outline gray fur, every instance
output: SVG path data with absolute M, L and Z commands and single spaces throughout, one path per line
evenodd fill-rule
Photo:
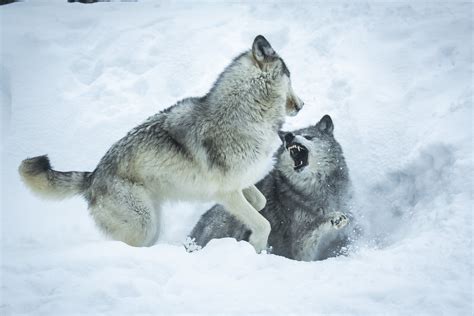
M 46 198 L 59 199 L 70 197 L 75 195 L 79 192 L 86 190 L 88 186 L 91 173 L 89 172 L 60 172 L 53 170 L 50 164 L 49 158 L 45 155 L 32 158 L 25 159 L 20 166 L 19 171 L 22 178 L 28 186 L 32 189 L 34 193 L 41 195 Z
M 88 202 L 91 214 L 100 228 L 114 238 L 136 246 L 152 245 L 158 236 L 160 205 L 167 200 L 190 200 L 217 201 L 222 204 L 235 216 L 252 228 L 252 235 L 248 238 L 258 252 L 265 248 L 270 230 L 270 223 L 258 213 L 265 204 L 265 197 L 252 185 L 265 176 L 270 168 L 272 155 L 278 146 L 277 132 L 283 122 L 285 115 L 295 115 L 303 105 L 291 88 L 290 78 L 286 75 L 284 63 L 262 36 L 257 36 L 252 45 L 253 49 L 238 56 L 221 74 L 212 88 L 204 97 L 184 99 L 173 106 L 149 118 L 143 123 L 132 130 L 110 148 L 92 173 L 73 173 L 67 174 L 55 171 L 39 157 L 25 160 L 20 167 L 20 173 L 25 183 L 34 191 L 43 195 L 66 196 L 73 194 L 82 194 Z M 256 61 L 255 55 L 262 59 Z
M 308 165 L 300 171 L 294 169 L 295 164 L 286 148 L 288 144 L 281 146 L 276 155 L 277 161 L 274 170 L 255 186 L 266 196 L 267 202 L 261 213 L 270 223 L 272 228 L 269 238 L 269 244 L 272 248 L 272 253 L 293 259 L 310 261 L 322 259 L 334 255 L 338 252 L 345 237 L 340 229 L 348 223 L 348 199 L 350 184 L 348 171 L 341 147 L 333 135 L 333 124 L 331 118 L 326 114 L 316 125 L 293 132 L 295 136 L 293 141 L 303 145 L 308 149 Z M 204 247 L 211 239 L 217 238 L 232 237 L 238 240 L 248 240 L 252 230 L 227 211 L 222 205 L 216 205 L 204 214 L 192 231 L 190 235 L 198 246 Z M 282 138 L 293 139 L 293 136 L 285 138 L 282 134 Z

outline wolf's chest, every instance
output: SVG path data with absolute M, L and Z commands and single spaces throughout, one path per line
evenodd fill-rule
M 259 146 L 257 151 L 250 155 L 246 156 L 238 161 L 233 169 L 233 176 L 238 183 L 241 183 L 242 187 L 247 187 L 257 182 L 267 175 L 273 167 L 274 163 L 273 155 L 280 144 L 276 136 L 275 140 L 271 140 Z

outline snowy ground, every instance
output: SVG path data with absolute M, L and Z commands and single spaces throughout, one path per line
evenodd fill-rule
M 389 2 L 271 3 L 202 4 L 171 2 L 68 4 L 63 1 L 30 1 L 0 7 L 1 29 L 0 82 L 2 119 L 1 296 L 0 315 L 147 314 L 227 314 L 472 315 L 472 92 L 472 60 L 473 8 L 471 3 Z M 296 93 L 307 103 L 300 115 L 287 121 L 288 129 L 313 123 L 328 112 L 334 119 L 336 136 L 344 149 L 357 196 L 353 209 L 364 228 L 364 235 L 348 256 L 310 263 L 297 262 L 273 255 L 256 255 L 250 245 L 228 239 L 216 241 L 200 252 L 187 254 L 180 244 L 207 206 L 184 204 L 167 206 L 159 244 L 149 248 L 134 248 L 102 237 L 87 214 L 85 202 L 78 198 L 59 202 L 41 201 L 28 192 L 21 183 L 15 169 L 24 157 L 48 153 L 56 170 L 92 170 L 111 144 L 148 116 L 187 96 L 204 94 L 227 63 L 241 51 L 248 48 L 256 34 L 264 34 L 289 65 Z

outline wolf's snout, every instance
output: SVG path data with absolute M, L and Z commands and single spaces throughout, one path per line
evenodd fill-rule
M 298 172 L 302 171 L 308 164 L 309 149 L 297 141 L 295 135 L 290 132 L 284 135 L 285 142 L 284 146 L 289 153 L 294 162 L 294 170 Z
M 292 95 L 292 97 L 287 99 L 287 107 L 288 115 L 290 116 L 294 116 L 303 108 L 304 104 L 304 102 L 295 95 Z
M 287 145 L 291 143 L 295 137 L 296 136 L 292 133 L 290 132 L 286 134 L 285 134 L 284 138 L 285 142 Z
M 294 102 L 295 110 L 298 112 L 303 108 L 304 104 L 304 102 L 296 95 L 294 95 L 293 100 L 294 98 Z
M 304 102 L 300 100 L 297 101 L 299 102 L 296 102 L 295 106 L 297 111 L 299 111 L 303 108 L 304 104 Z

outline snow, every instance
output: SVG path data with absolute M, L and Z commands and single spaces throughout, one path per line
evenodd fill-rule
M 472 313 L 472 203 L 472 33 L 472 3 L 453 2 L 278 2 L 254 3 L 164 2 L 69 4 L 64 1 L 27 1 L 0 7 L 1 28 L 0 87 L 2 123 L 1 270 L 1 314 L 53 315 L 206 314 L 468 315 Z M 59 202 L 43 201 L 32 195 L 19 180 L 16 169 L 23 158 L 48 153 L 57 170 L 92 170 L 111 144 L 148 116 L 177 102 L 180 98 L 205 94 L 221 70 L 241 51 L 248 48 L 256 34 L 264 34 L 291 70 L 294 90 L 307 104 L 300 114 L 287 120 L 286 129 L 310 125 L 327 113 L 334 119 L 336 136 L 344 149 L 356 196 L 352 208 L 364 231 L 348 255 L 317 262 L 299 262 L 268 254 L 257 255 L 249 244 L 230 239 L 216 240 L 200 251 L 188 254 L 180 244 L 209 205 L 169 204 L 165 209 L 160 241 L 151 248 L 134 248 L 102 236 L 87 213 L 85 202 L 79 198 Z

